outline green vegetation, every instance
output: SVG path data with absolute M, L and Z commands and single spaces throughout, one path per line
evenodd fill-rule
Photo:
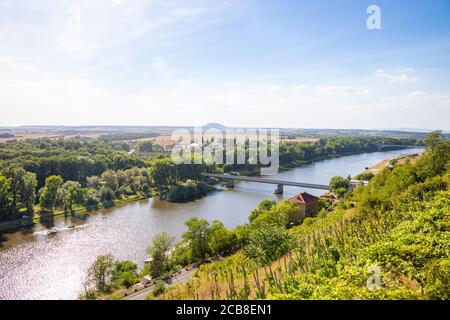
M 51 213 L 56 203 L 58 192 L 63 183 L 63 179 L 59 176 L 48 176 L 50 177 L 46 178 L 45 185 L 41 192 L 40 193 L 40 205 L 42 209 L 48 209 Z
M 208 186 L 202 175 L 205 172 L 224 172 L 237 171 L 245 173 L 255 173 L 260 166 L 259 164 L 227 165 L 187 164 L 175 165 L 168 157 L 168 152 L 149 141 L 129 141 L 142 138 L 147 138 L 154 133 L 124 133 L 107 135 L 100 139 L 76 138 L 38 139 L 0 143 L 0 184 L 2 192 L 0 202 L 0 222 L 21 219 L 24 215 L 31 216 L 36 212 L 67 213 L 113 206 L 117 202 L 128 199 L 140 199 L 147 198 L 154 194 L 173 202 L 185 202 L 205 196 L 208 191 Z M 376 144 L 419 144 L 413 139 L 402 139 L 363 137 L 349 137 L 341 138 L 325 137 L 316 142 L 288 142 L 280 144 L 280 164 L 284 166 L 297 165 L 324 158 L 352 153 L 374 151 L 378 150 Z M 442 171 L 442 165 L 438 161 L 431 169 L 435 171 Z M 251 153 L 247 142 L 244 146 L 247 157 Z M 336 193 L 343 195 L 347 190 L 341 189 Z M 441 148 L 439 143 L 432 149 Z M 131 153 L 130 150 L 140 150 Z
M 152 292 L 153 296 L 157 297 L 158 296 L 162 294 L 166 291 L 166 287 L 163 281 L 159 281 L 155 286 Z
M 84 282 L 84 292 L 80 297 L 83 299 L 88 299 L 90 300 L 95 299 L 100 295 L 110 293 L 114 289 L 123 286 L 129 288 L 137 282 L 137 266 L 134 262 L 128 261 L 115 261 L 111 254 L 106 254 L 108 255 L 99 256 L 91 266 L 88 271 L 87 276 Z
M 151 253 L 152 260 L 150 266 L 149 274 L 151 274 L 152 278 L 156 278 L 161 276 L 170 270 L 169 250 L 173 247 L 174 239 L 173 237 L 166 233 L 159 233 L 153 240 L 151 245 L 147 250 L 150 255 Z
M 337 196 L 342 198 L 348 191 L 350 186 L 350 180 L 349 178 L 345 178 L 338 176 L 336 176 L 331 178 L 330 183 L 330 191 L 335 193 Z
M 236 248 L 244 249 L 223 260 L 202 265 L 196 276 L 185 285 L 178 285 L 167 288 L 158 298 L 165 299 L 252 299 L 256 298 L 273 299 L 449 299 L 450 285 L 450 142 L 441 138 L 439 134 L 433 134 L 427 141 L 427 153 L 415 164 L 408 163 L 385 169 L 371 179 L 367 186 L 357 186 L 332 212 L 308 219 L 298 226 L 289 228 L 290 205 L 283 202 L 275 204 L 264 201 L 252 214 L 251 223 L 229 232 L 235 235 L 238 242 Z M 190 251 L 198 258 L 213 254 L 208 248 L 208 222 L 192 219 L 187 223 L 189 230 L 185 237 Z M 335 188 L 341 188 L 341 179 L 335 179 Z
M 280 145 L 280 165 L 285 166 L 298 165 L 325 158 L 363 152 L 371 152 L 378 151 L 378 145 L 420 145 L 421 143 L 415 139 L 405 138 L 371 137 L 322 137 L 316 142 L 303 143 L 291 142 L 285 142 Z
M 368 181 L 372 179 L 375 175 L 371 172 L 370 171 L 366 171 L 366 172 L 361 173 L 356 176 L 355 175 L 355 179 L 359 180 L 363 180 Z

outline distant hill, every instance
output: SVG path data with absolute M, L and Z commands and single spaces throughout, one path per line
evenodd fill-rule
M 205 125 L 201 128 L 206 129 L 212 129 L 210 128 L 216 129 L 223 130 L 227 129 L 227 127 L 221 124 L 217 123 L 209 123 Z

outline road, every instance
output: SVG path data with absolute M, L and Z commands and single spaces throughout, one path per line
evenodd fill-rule
M 299 182 L 289 181 L 278 180 L 262 178 L 258 178 L 246 176 L 231 175 L 225 174 L 215 174 L 205 173 L 204 176 L 221 179 L 228 180 L 244 181 L 261 183 L 270 184 L 290 186 L 308 188 L 327 190 L 331 187 L 328 185 L 316 184 Z
M 198 268 L 193 268 L 193 269 L 186 271 L 184 271 L 180 274 L 171 278 L 171 284 L 167 287 L 169 287 L 176 284 L 181 284 L 185 283 L 191 278 L 193 274 Z M 147 296 L 151 293 L 154 287 L 154 285 L 148 287 L 137 292 L 133 293 L 128 296 L 123 299 L 125 300 L 145 300 Z

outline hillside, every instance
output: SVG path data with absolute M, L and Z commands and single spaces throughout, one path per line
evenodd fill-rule
M 392 169 L 385 169 L 375 176 L 366 187 L 358 187 L 330 211 L 322 211 L 317 218 L 307 218 L 301 225 L 288 229 L 283 217 L 290 208 L 282 202 L 263 212 L 247 226 L 241 229 L 243 249 L 221 261 L 203 265 L 187 285 L 171 287 L 157 297 L 150 296 L 149 299 L 398 299 L 450 299 L 450 143 L 438 135 L 432 134 L 427 139 L 427 152 L 415 164 L 407 163 L 397 165 Z

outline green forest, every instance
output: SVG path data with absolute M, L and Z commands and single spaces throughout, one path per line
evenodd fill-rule
M 197 165 L 175 165 L 169 157 L 170 153 L 157 144 L 147 141 L 121 141 L 125 139 L 147 137 L 155 134 L 113 134 L 96 139 L 75 137 L 71 138 L 16 140 L 0 143 L 0 222 L 21 219 L 31 219 L 42 213 L 71 213 L 113 206 L 119 202 L 147 198 L 157 195 L 170 201 L 178 202 L 189 201 L 206 195 L 209 189 L 207 185 L 218 181 L 206 181 L 201 174 L 205 172 L 227 172 L 236 171 L 245 174 L 254 174 L 260 166 L 247 164 L 239 165 L 209 165 L 205 163 Z M 313 143 L 283 142 L 280 146 L 280 164 L 285 167 L 299 165 L 313 161 L 331 157 L 355 153 L 378 151 L 377 144 L 392 145 L 420 145 L 421 141 L 409 138 L 363 137 L 323 137 Z M 249 156 L 248 143 L 243 146 Z

